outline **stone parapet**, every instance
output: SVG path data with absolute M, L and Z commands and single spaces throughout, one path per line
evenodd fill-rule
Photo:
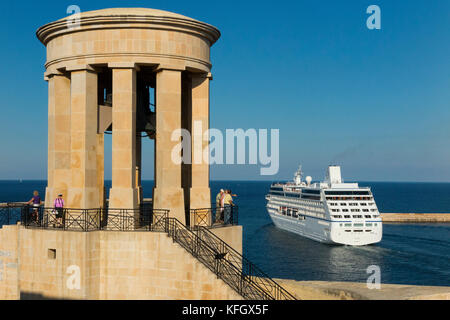
M 0 270 L 2 277 L 0 281 L 0 299 L 190 299 L 198 300 L 219 299 L 243 299 L 238 294 L 180 246 L 172 241 L 165 233 L 151 232 L 67 232 L 46 230 L 26 229 L 17 224 L 0 228 Z M 230 239 L 236 236 L 231 234 Z

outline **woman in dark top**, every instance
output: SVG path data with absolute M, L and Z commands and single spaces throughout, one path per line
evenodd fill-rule
M 38 191 L 35 190 L 33 193 L 33 197 L 27 202 L 28 206 L 31 203 L 34 208 L 32 215 L 32 217 L 37 223 L 38 219 L 38 209 L 41 203 L 41 199 L 39 195 Z

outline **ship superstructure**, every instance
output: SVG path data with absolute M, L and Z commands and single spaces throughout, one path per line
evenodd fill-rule
M 359 183 L 343 183 L 341 175 L 341 168 L 337 166 L 329 166 L 327 172 L 325 181 L 312 183 L 312 179 L 309 175 L 303 182 L 301 165 L 294 176 L 294 181 L 287 183 L 275 183 L 271 185 L 270 192 L 266 197 L 268 201 L 267 206 L 268 212 L 275 226 L 280 228 L 320 242 L 335 244 L 354 245 L 365 245 L 380 242 L 382 237 L 382 221 L 370 187 L 359 187 Z

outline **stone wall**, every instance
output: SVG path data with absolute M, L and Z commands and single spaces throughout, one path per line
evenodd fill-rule
M 79 232 L 27 229 L 19 226 L 4 226 L 0 231 L 0 299 L 136 299 L 242 299 L 239 295 L 164 233 L 150 232 L 115 232 L 111 231 Z M 241 227 L 237 226 L 222 230 L 225 236 L 231 239 L 235 239 L 233 247 L 240 249 L 236 243 Z M 77 280 L 79 274 L 79 287 Z

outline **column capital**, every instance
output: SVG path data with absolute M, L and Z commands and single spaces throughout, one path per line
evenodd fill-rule
M 210 80 L 214 80 L 213 79 L 212 73 L 208 72 L 209 73 L 191 73 L 189 74 L 192 79 L 195 78 L 201 78 L 206 79 L 206 78 Z
M 178 67 L 163 65 L 158 65 L 153 71 L 157 73 L 163 71 L 177 71 L 182 72 L 186 70 L 186 68 L 184 67 Z
M 136 63 L 132 62 L 114 62 L 112 63 L 108 63 L 108 68 L 115 69 L 134 69 L 137 71 L 141 70 L 140 69 L 140 68 Z
M 47 81 L 51 78 L 55 76 L 66 76 L 65 72 L 64 72 L 60 70 L 48 70 L 44 72 L 44 80 Z
M 65 68 L 67 72 L 86 71 L 96 73 L 97 73 L 97 71 L 93 66 L 86 64 L 83 64 L 79 65 L 73 65 Z

